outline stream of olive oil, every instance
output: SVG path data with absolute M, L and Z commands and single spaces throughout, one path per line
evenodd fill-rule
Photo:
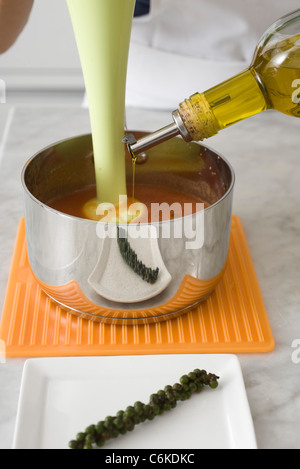
M 135 190 L 136 172 L 136 168 L 137 156 L 133 154 L 132 159 L 132 192 L 132 198 L 134 201 L 135 197 Z

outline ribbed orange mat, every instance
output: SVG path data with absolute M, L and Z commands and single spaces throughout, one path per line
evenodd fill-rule
M 21 219 L 18 232 L 7 289 L 6 297 L 0 325 L 0 339 L 4 345 L 6 357 L 87 356 L 112 355 L 198 353 L 259 353 L 271 351 L 275 346 L 267 315 L 241 221 L 235 214 L 232 220 L 232 228 L 228 262 L 224 277 L 211 297 L 192 311 L 174 319 L 156 324 L 131 326 L 105 325 L 86 320 L 65 312 L 51 302 L 38 285 L 31 272 L 27 254 L 24 219 Z

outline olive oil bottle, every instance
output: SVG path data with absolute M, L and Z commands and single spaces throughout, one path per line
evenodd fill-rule
M 274 23 L 265 33 L 257 46 L 251 65 L 246 70 L 218 85 L 202 93 L 196 93 L 181 103 L 178 109 L 173 114 L 174 123 L 134 143 L 131 147 L 132 153 L 137 153 L 165 140 L 179 134 L 187 141 L 199 141 L 210 137 L 216 134 L 221 130 L 231 125 L 268 109 L 273 109 L 294 117 L 300 117 L 300 9 L 283 17 Z

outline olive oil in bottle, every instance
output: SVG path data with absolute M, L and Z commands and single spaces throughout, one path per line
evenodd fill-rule
M 291 116 L 300 117 L 300 102 L 297 91 L 300 97 L 300 15 L 299 17 L 299 34 L 274 43 L 270 40 L 270 44 L 258 47 L 252 63 L 248 69 L 220 84 L 201 94 L 197 93 L 179 105 L 179 112 L 185 126 L 193 140 L 200 140 L 211 137 L 223 129 L 231 125 L 268 109 L 273 109 Z
M 211 137 L 223 129 L 242 120 L 269 109 L 277 110 L 290 116 L 300 117 L 300 9 L 279 19 L 265 33 L 257 46 L 252 62 L 248 69 L 202 93 L 195 93 L 188 99 L 184 100 L 173 114 L 174 123 L 155 132 L 146 138 L 137 141 L 131 148 L 134 153 L 138 153 L 180 133 L 186 141 L 199 141 Z

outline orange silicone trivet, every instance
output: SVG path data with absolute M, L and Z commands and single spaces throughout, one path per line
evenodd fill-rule
M 24 218 L 20 222 L 0 327 L 0 339 L 4 344 L 6 357 L 84 356 L 147 354 L 205 353 L 254 353 L 271 351 L 275 345 L 242 225 L 240 219 L 233 215 L 228 264 L 223 278 L 212 295 L 204 302 L 192 311 L 174 319 L 156 324 L 131 326 L 101 324 L 86 320 L 65 312 L 49 300 L 35 280 L 31 272 L 27 255 Z

